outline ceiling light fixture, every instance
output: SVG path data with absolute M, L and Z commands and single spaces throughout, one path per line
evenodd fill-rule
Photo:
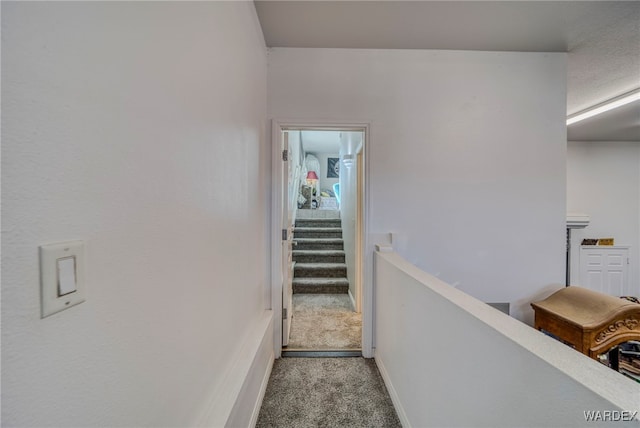
M 640 100 L 640 88 L 618 97 L 614 98 L 603 103 L 572 115 L 567 118 L 566 124 L 569 125 L 603 113 L 625 105 L 635 101 Z

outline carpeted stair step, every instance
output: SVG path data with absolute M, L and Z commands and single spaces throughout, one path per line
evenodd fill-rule
M 296 250 L 342 250 L 344 247 L 343 240 L 340 238 L 295 238 L 296 246 Z
M 342 238 L 342 228 L 338 227 L 296 227 L 294 230 L 294 239 L 299 238 Z
M 342 250 L 294 250 L 292 253 L 294 261 L 298 263 L 345 263 L 345 252 Z
M 341 219 L 302 219 L 298 218 L 295 222 L 295 227 L 341 227 Z
M 309 278 L 311 277 L 316 278 L 339 278 L 346 277 L 347 267 L 345 263 L 295 263 L 294 270 L 294 278 L 300 278 L 304 277 Z
M 349 289 L 349 283 L 347 278 L 293 278 L 293 294 L 347 294 Z

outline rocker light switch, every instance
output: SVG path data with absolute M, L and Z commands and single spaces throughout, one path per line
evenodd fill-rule
M 76 291 L 77 290 L 76 281 L 76 271 L 75 256 L 62 258 L 57 260 L 58 279 L 58 297 L 63 296 Z
M 82 241 L 74 241 L 40 246 L 41 297 L 41 317 L 43 318 L 85 301 L 85 291 L 83 270 L 84 264 L 84 246 Z

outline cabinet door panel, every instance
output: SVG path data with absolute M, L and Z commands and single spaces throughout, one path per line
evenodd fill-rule
M 580 248 L 580 268 L 579 285 L 589 289 L 611 295 L 618 296 L 624 295 L 627 285 L 627 270 L 628 248 L 622 247 L 600 247 L 596 246 L 592 247 L 585 246 Z

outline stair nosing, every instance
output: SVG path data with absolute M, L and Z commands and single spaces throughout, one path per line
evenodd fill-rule
M 293 250 L 292 253 L 295 254 L 300 254 L 304 255 L 308 254 L 327 255 L 331 254 L 332 255 L 338 254 L 341 255 L 345 254 L 345 250 L 315 250 L 311 249 L 313 250 Z
M 316 227 L 300 226 L 296 226 L 295 225 L 294 230 L 299 231 L 342 231 L 342 227 Z
M 335 263 L 315 262 L 296 262 L 296 268 L 313 268 L 320 269 L 318 268 L 326 269 L 345 268 L 347 267 L 346 263 Z
M 320 242 L 339 241 L 343 241 L 343 238 L 294 238 L 295 241 L 314 242 Z
M 293 282 L 298 284 L 303 283 L 308 283 L 312 282 L 321 283 L 337 283 L 337 285 L 349 285 L 348 278 L 344 277 L 329 278 L 325 277 L 294 277 Z

